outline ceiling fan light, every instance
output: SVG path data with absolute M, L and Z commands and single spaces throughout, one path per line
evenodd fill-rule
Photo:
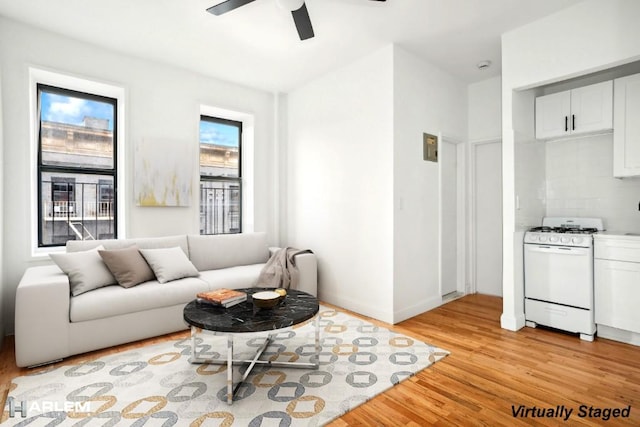
M 304 3 L 304 0 L 276 0 L 276 2 L 280 8 L 291 12 L 300 9 Z

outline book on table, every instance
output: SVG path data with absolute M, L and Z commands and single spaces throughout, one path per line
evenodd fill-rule
M 197 299 L 201 302 L 203 302 L 218 306 L 227 307 L 246 301 L 248 295 L 244 292 L 225 288 L 222 288 L 211 291 L 197 293 Z

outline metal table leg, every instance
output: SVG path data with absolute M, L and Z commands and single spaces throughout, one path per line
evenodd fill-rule
M 318 369 L 321 348 L 320 344 L 319 313 L 314 318 L 315 333 L 315 361 L 310 363 L 304 362 L 275 362 L 259 359 L 267 348 L 272 343 L 274 334 L 269 334 L 261 346 L 257 350 L 252 359 L 233 359 L 233 339 L 236 334 L 230 333 L 219 333 L 210 331 L 217 335 L 226 335 L 227 339 L 227 356 L 226 360 L 201 358 L 197 355 L 196 348 L 196 336 L 199 328 L 191 326 L 191 355 L 189 362 L 193 364 L 200 364 L 227 365 L 227 403 L 231 406 L 234 397 L 240 386 L 247 379 L 255 365 L 267 365 L 271 367 L 297 368 L 300 369 Z M 233 365 L 248 364 L 247 369 L 239 382 L 233 387 Z M 284 328 L 281 330 L 286 330 L 291 328 Z
M 230 333 L 227 336 L 227 402 L 230 406 L 233 402 L 234 391 L 233 386 L 233 337 Z

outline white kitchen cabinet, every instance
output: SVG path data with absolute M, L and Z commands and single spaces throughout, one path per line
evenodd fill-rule
M 598 330 L 598 336 L 636 344 L 640 343 L 640 311 L 637 304 L 640 299 L 640 238 L 629 236 L 605 236 L 595 237 L 594 262 L 594 294 L 595 320 Z
M 640 176 L 640 74 L 636 74 L 618 79 L 614 81 L 615 102 L 614 109 L 614 177 Z
M 595 276 L 595 317 L 596 323 L 640 333 L 640 311 L 636 305 L 640 299 L 640 263 L 625 262 L 597 259 L 594 264 Z
M 613 81 L 607 81 L 600 83 L 553 94 L 542 96 L 536 98 L 536 139 L 551 139 L 574 135 L 586 134 L 609 130 L 613 129 Z

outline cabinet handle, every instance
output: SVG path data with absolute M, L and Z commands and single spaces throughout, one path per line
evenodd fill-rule
M 568 130 L 568 116 L 565 116 L 565 132 L 569 131 Z
M 575 115 L 572 115 L 572 130 L 575 130 Z

